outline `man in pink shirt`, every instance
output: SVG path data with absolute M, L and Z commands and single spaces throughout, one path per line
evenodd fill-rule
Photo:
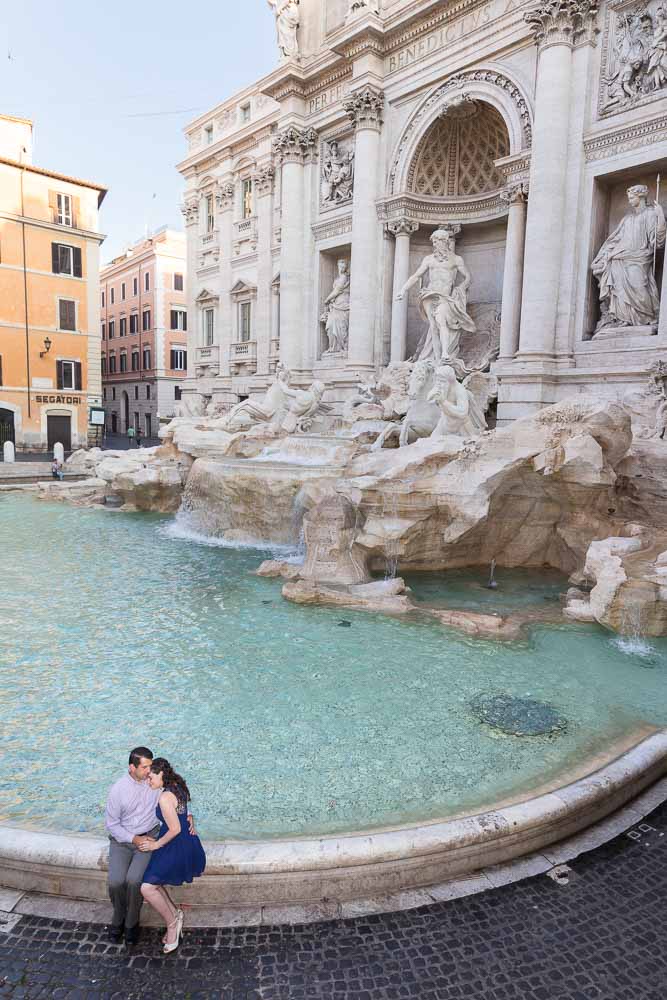
M 130 753 L 128 771 L 110 788 L 105 811 L 105 824 L 110 842 L 108 877 L 108 889 L 113 908 L 113 917 L 110 932 L 110 939 L 118 944 L 124 933 L 126 944 L 135 944 L 139 938 L 139 921 L 142 902 L 141 883 L 152 853 L 139 850 L 145 839 L 157 839 L 160 827 L 156 817 L 156 809 L 161 792 L 151 788 L 147 779 L 153 759 L 153 753 L 146 747 L 137 747 Z M 190 830 L 194 832 L 192 816 L 188 815 Z

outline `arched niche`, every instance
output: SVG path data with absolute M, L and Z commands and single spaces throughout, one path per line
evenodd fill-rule
M 532 138 L 532 110 L 528 100 L 518 83 L 505 72 L 492 67 L 484 67 L 457 74 L 441 84 L 426 97 L 412 115 L 401 136 L 393 154 L 388 180 L 387 195 L 409 192 L 411 170 L 424 139 L 431 129 L 442 117 L 471 102 L 494 110 L 502 120 L 507 132 L 509 147 L 506 155 L 517 155 L 530 149 Z

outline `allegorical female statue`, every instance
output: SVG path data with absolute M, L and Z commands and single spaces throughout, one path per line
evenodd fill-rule
M 659 308 L 659 296 L 654 271 L 657 249 L 664 247 L 666 228 L 664 213 L 659 203 L 648 204 L 648 188 L 644 185 L 634 185 L 627 190 L 627 194 L 630 210 L 604 243 L 592 264 L 592 270 L 599 282 L 601 315 L 596 332 L 615 327 L 632 327 L 653 326 L 657 323 Z
M 419 297 L 420 311 L 430 325 L 418 348 L 418 360 L 432 359 L 438 364 L 458 358 L 462 331 L 476 332 L 475 324 L 467 312 L 467 294 L 471 281 L 471 276 L 462 258 L 455 253 L 453 232 L 440 228 L 431 237 L 435 252 L 425 258 L 418 269 L 397 294 L 397 300 L 401 300 L 409 289 L 428 274 L 428 285 L 422 288 Z
M 299 0 L 267 0 L 275 15 L 278 45 L 284 60 L 299 58 L 299 47 L 297 33 L 300 24 L 299 7 Z
M 321 317 L 321 322 L 325 323 L 325 329 L 328 340 L 328 345 L 325 355 L 347 352 L 349 331 L 350 303 L 350 282 L 349 265 L 347 260 L 342 259 L 337 262 L 338 275 L 334 282 L 332 290 L 324 302 L 325 310 Z

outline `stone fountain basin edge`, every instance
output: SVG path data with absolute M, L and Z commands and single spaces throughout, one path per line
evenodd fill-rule
M 205 841 L 208 862 L 206 874 L 193 885 L 174 890 L 177 898 L 190 906 L 251 906 L 352 901 L 437 884 L 525 856 L 580 832 L 620 809 L 667 773 L 667 730 L 644 731 L 640 740 L 599 766 L 599 759 L 587 774 L 542 794 L 469 816 L 391 829 L 331 836 L 259 841 Z M 107 838 L 46 832 L 0 825 L 0 887 L 96 903 L 106 899 Z

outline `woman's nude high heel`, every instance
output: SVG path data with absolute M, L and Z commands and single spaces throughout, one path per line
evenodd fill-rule
M 183 926 L 183 921 L 184 917 L 183 912 L 179 910 L 175 920 L 169 924 L 169 928 L 176 926 L 176 940 L 172 943 L 164 943 L 163 953 L 168 954 L 174 951 L 179 947 Z

